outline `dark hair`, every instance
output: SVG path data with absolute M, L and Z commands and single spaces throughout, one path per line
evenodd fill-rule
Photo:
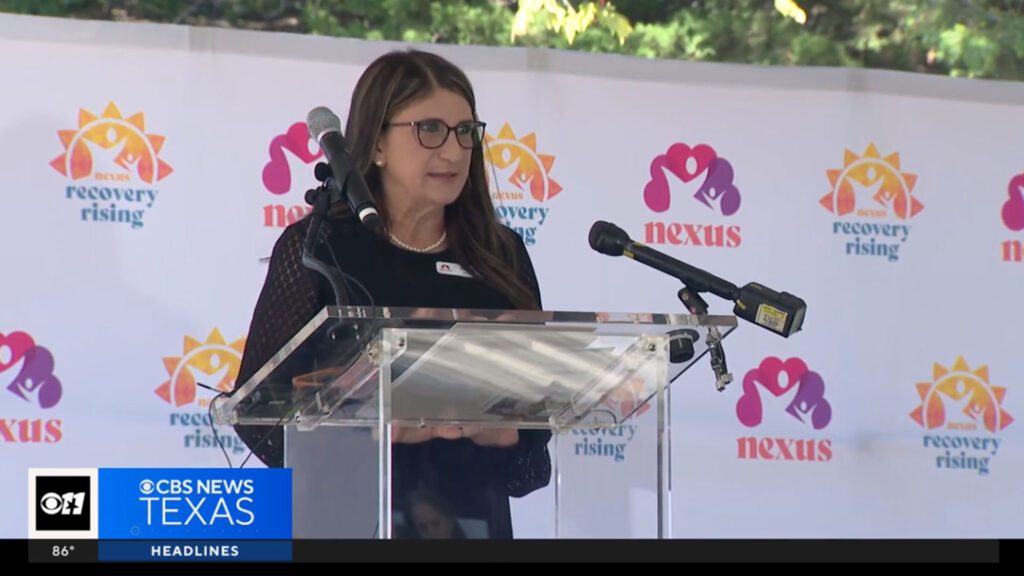
M 402 108 L 440 88 L 449 90 L 464 97 L 470 105 L 474 119 L 478 120 L 474 93 L 470 81 L 462 70 L 447 60 L 435 54 L 411 49 L 387 53 L 370 64 L 358 81 L 352 95 L 345 132 L 350 155 L 355 166 L 361 171 L 376 202 L 385 228 L 389 222 L 378 168 L 371 162 L 383 128 Z M 456 200 L 445 208 L 445 218 L 449 245 L 457 261 L 471 269 L 486 283 L 506 296 L 515 307 L 535 310 L 539 304 L 527 281 L 518 275 L 519 263 L 513 232 L 501 224 L 496 216 L 489 192 L 482 143 L 472 149 L 469 174 L 464 188 Z M 350 216 L 351 212 L 344 203 L 338 203 L 332 212 L 332 216 Z
M 411 534 L 417 537 L 421 536 L 415 524 L 414 509 L 419 505 L 427 505 L 452 523 L 452 539 L 466 539 L 467 537 L 458 519 L 458 515 L 453 504 L 433 491 L 419 487 L 405 497 L 405 505 L 403 509 L 407 526 Z

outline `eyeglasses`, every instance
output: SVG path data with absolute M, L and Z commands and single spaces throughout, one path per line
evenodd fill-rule
M 466 149 L 472 149 L 481 143 L 486 125 L 484 122 L 472 121 L 463 122 L 453 127 L 440 120 L 434 119 L 399 123 L 389 123 L 384 126 L 411 126 L 415 128 L 418 141 L 424 148 L 435 149 L 442 147 L 447 141 L 450 134 L 454 132 L 459 145 Z

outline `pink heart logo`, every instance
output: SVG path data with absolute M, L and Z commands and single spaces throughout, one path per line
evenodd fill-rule
M 785 361 L 775 357 L 768 357 L 763 360 L 758 368 L 749 371 L 745 376 L 742 384 L 743 394 L 737 403 L 736 414 L 741 423 L 748 427 L 755 427 L 761 423 L 763 415 L 763 409 L 758 389 L 758 385 L 762 386 L 778 398 L 793 388 L 808 371 L 806 363 L 798 358 L 791 358 Z M 786 377 L 784 383 L 780 378 L 784 373 Z
M 3 372 L 18 364 L 25 356 L 29 350 L 35 346 L 34 340 L 27 333 L 21 332 L 14 332 L 9 335 L 0 334 L 0 372 Z
M 761 364 L 757 370 L 758 374 L 756 377 L 759 382 L 775 396 L 782 396 L 797 384 L 802 376 L 809 370 L 804 361 L 798 358 L 790 358 L 784 362 L 780 359 L 775 357 L 767 357 Z M 786 377 L 785 382 L 780 378 L 784 373 Z
M 1008 186 L 1008 191 L 1009 199 L 1004 203 L 1001 213 L 1004 224 L 1012 231 L 1019 231 L 1024 230 L 1024 172 L 1012 178 Z
M 651 179 L 646 185 L 644 191 L 644 201 L 651 210 L 657 212 L 663 212 L 670 207 L 670 193 L 668 181 L 664 173 L 664 168 L 684 182 L 690 182 L 706 171 L 711 163 L 717 156 L 716 152 L 709 146 L 701 144 L 692 148 L 685 143 L 676 143 L 669 147 L 667 153 L 654 158 L 650 166 Z
M 283 150 L 286 149 L 303 161 L 308 164 L 322 156 L 322 151 L 318 150 L 312 153 L 309 149 L 311 140 L 308 131 L 307 124 L 303 122 L 297 122 L 290 126 L 286 133 L 275 137 L 269 145 L 269 151 L 270 161 L 264 166 L 262 177 L 264 185 L 269 192 L 278 195 L 284 194 L 290 191 L 292 182 L 292 177 L 289 166 Z
M 62 386 L 58 378 L 53 374 L 54 364 L 53 356 L 46 348 L 36 345 L 32 337 L 23 332 L 15 332 L 5 336 L 0 332 L 0 373 L 8 370 L 16 365 L 20 365 L 20 369 L 8 386 L 7 390 L 26 401 L 36 403 L 42 408 L 51 408 L 61 401 Z

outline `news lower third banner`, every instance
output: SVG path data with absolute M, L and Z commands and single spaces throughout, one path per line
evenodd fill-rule
M 28 486 L 29 518 L 28 534 L 31 540 L 69 541 L 54 547 L 58 554 L 75 555 L 75 540 L 96 540 L 98 561 L 288 561 L 292 559 L 292 478 L 290 469 L 193 469 L 80 468 L 76 469 L 30 469 Z

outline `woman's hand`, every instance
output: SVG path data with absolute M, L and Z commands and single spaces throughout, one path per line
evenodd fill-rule
M 508 447 L 517 444 L 519 439 L 518 430 L 514 428 L 489 428 L 476 426 L 454 427 L 416 427 L 394 426 L 392 430 L 392 443 L 416 444 L 435 439 L 445 439 L 449 440 L 468 439 L 481 446 L 496 447 Z M 377 438 L 377 428 L 373 429 L 373 438 Z
M 513 446 L 518 443 L 519 439 L 518 430 L 514 428 L 495 428 L 473 427 L 467 427 L 463 429 L 464 436 L 480 446 L 497 447 L 508 447 Z

